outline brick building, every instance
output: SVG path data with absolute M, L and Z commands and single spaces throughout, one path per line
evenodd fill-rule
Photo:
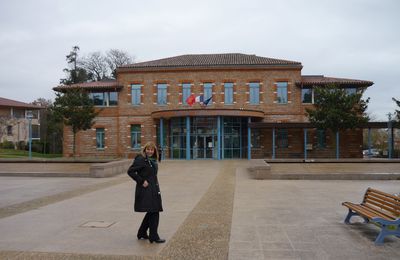
M 38 106 L 0 97 L 0 144 L 7 141 L 13 143 L 16 148 L 20 142 L 28 143 L 29 139 L 29 122 L 28 115 L 31 114 L 32 140 L 40 140 L 40 110 L 44 108 Z
M 117 79 L 113 81 L 90 82 L 68 86 L 59 86 L 53 89 L 60 92 L 73 87 L 85 88 L 89 92 L 100 112 L 92 129 L 77 134 L 77 156 L 116 157 L 133 157 L 146 141 L 155 141 L 163 148 L 163 157 L 170 159 L 219 159 L 242 158 L 303 158 L 306 153 L 309 158 L 324 158 L 335 157 L 335 135 L 327 131 L 312 129 L 305 114 L 305 108 L 312 107 L 314 98 L 313 87 L 334 83 L 353 93 L 374 84 L 369 81 L 327 77 L 320 75 L 301 75 L 302 64 L 298 62 L 241 54 L 208 54 L 204 55 L 185 55 L 122 66 L 117 69 Z M 362 129 L 340 133 L 340 158 L 362 157 Z M 72 155 L 72 132 L 67 126 L 64 131 L 64 156 Z M 206 106 L 198 102 L 190 106 L 186 101 L 191 95 L 199 97 L 203 100 L 212 99 Z

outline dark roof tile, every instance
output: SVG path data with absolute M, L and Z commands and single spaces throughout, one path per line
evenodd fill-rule
M 361 80 L 355 79 L 340 78 L 330 77 L 326 77 L 322 75 L 304 75 L 301 77 L 301 81 L 296 82 L 297 85 L 309 86 L 310 85 L 325 85 L 329 84 L 350 85 L 361 85 L 370 86 L 374 84 L 372 81 Z
M 148 68 L 179 68 L 202 67 L 210 67 L 233 66 L 259 66 L 290 65 L 301 66 L 300 62 L 278 59 L 276 59 L 238 53 L 227 53 L 225 54 L 194 54 L 184 55 L 167 58 L 156 60 L 125 65 L 119 68 L 141 68 L 139 69 Z
M 43 107 L 18 101 L 13 100 L 0 97 L 0 106 L 5 107 L 12 107 L 29 108 L 34 108 L 39 109 L 43 108 Z

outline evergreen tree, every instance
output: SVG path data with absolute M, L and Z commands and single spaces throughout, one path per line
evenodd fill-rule
M 369 97 L 365 100 L 362 99 L 363 90 L 352 94 L 348 94 L 345 89 L 339 87 L 333 84 L 322 87 L 314 87 L 315 100 L 314 109 L 306 109 L 306 113 L 308 116 L 311 123 L 318 129 L 328 129 L 336 133 L 336 143 L 339 144 L 339 133 L 341 130 L 352 129 L 356 128 L 370 120 L 366 112 L 367 106 L 369 102 Z M 339 158 L 339 148 L 337 144 L 336 151 L 336 158 Z
M 57 92 L 53 110 L 54 115 L 58 122 L 62 122 L 66 125 L 71 127 L 73 132 L 73 154 L 75 157 L 75 145 L 76 135 L 79 131 L 83 130 L 84 131 L 91 128 L 94 123 L 94 118 L 98 115 L 95 111 L 93 101 L 89 97 L 88 93 L 81 89 L 74 88 L 66 91 L 62 93 Z
M 314 109 L 306 109 L 307 114 L 311 123 L 318 129 L 329 129 L 335 132 L 348 129 L 353 129 L 364 123 L 368 123 L 369 119 L 368 115 L 365 113 L 369 102 L 369 97 L 365 100 L 362 99 L 362 91 L 352 94 L 348 94 L 345 89 L 343 89 L 333 84 L 325 87 L 318 87 L 314 88 L 315 100 Z
M 397 120 L 400 121 L 400 100 L 398 100 L 394 98 L 391 99 L 396 103 L 399 108 L 399 110 L 396 109 L 395 111 L 396 111 Z
M 90 76 L 86 70 L 80 66 L 79 67 L 80 61 L 79 63 L 78 56 L 79 48 L 78 46 L 74 46 L 73 48 L 72 46 L 72 50 L 66 57 L 67 62 L 69 68 L 65 68 L 63 71 L 66 73 L 67 77 L 63 79 L 60 80 L 60 83 L 65 85 L 69 85 L 78 83 L 87 82 L 90 77 Z

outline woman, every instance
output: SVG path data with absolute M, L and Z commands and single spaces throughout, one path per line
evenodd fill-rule
M 147 212 L 138 230 L 137 237 L 139 239 L 149 239 L 150 243 L 156 242 L 157 243 L 164 243 L 166 239 L 161 239 L 158 234 L 159 216 L 159 212 L 163 212 L 160 190 L 157 175 L 158 167 L 157 163 L 158 155 L 157 148 L 153 142 L 148 142 L 142 150 L 141 154 L 137 155 L 133 163 L 128 170 L 128 174 L 132 179 L 136 181 L 135 201 L 134 208 L 135 212 Z M 149 235 L 146 233 L 149 228 Z

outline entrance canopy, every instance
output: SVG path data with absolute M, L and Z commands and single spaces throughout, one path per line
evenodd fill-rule
M 166 110 L 156 111 L 152 112 L 151 116 L 155 119 L 162 118 L 168 119 L 170 118 L 191 116 L 189 117 L 204 116 L 228 116 L 243 117 L 247 117 L 264 118 L 264 112 L 261 110 L 236 109 L 211 109 L 207 108 L 201 109 L 195 109 L 189 108 L 187 109 Z

